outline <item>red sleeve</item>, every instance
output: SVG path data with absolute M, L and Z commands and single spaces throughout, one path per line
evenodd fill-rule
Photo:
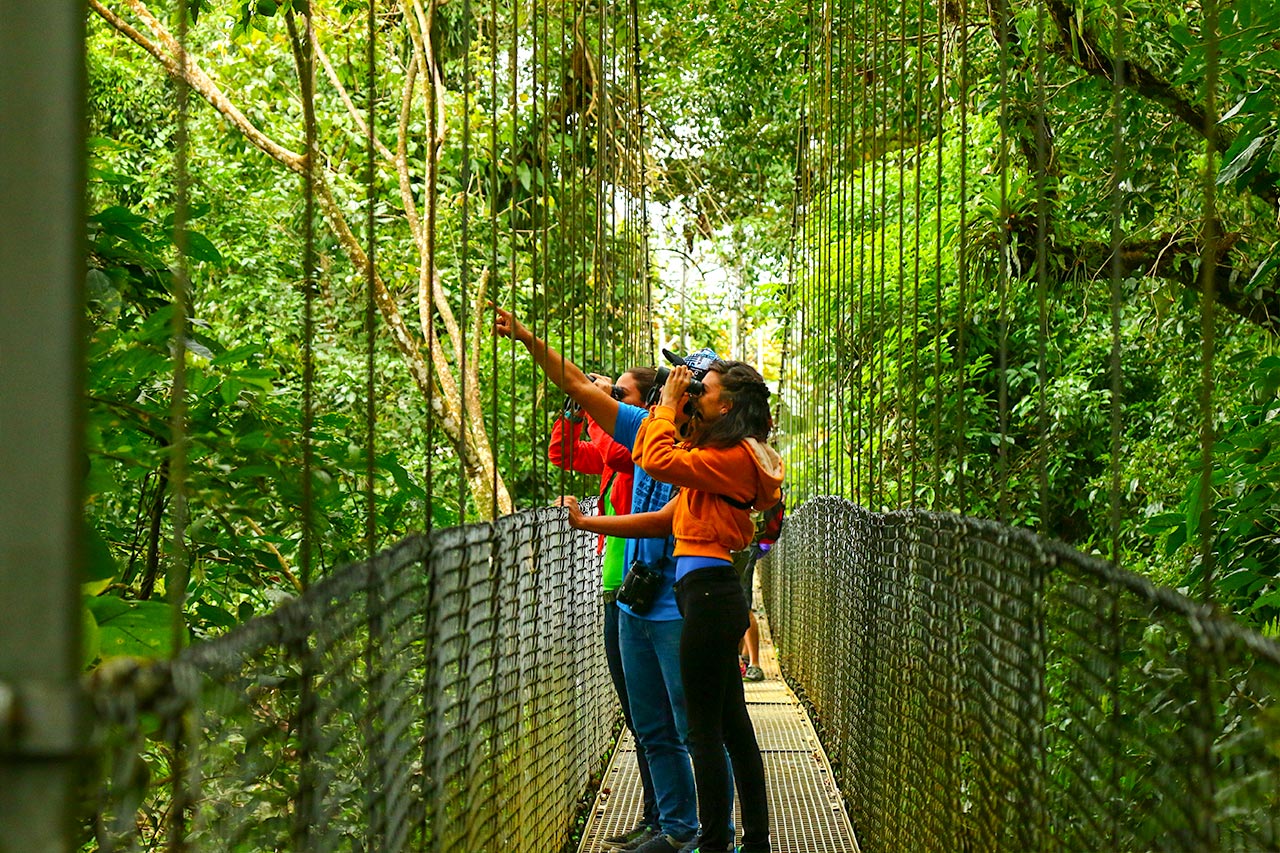
M 581 440 L 582 423 L 567 422 L 565 418 L 559 416 L 553 425 L 548 451 L 549 461 L 555 466 L 564 470 L 590 474 L 602 474 L 605 469 L 603 456 L 595 445 Z
M 604 463 L 608 468 L 623 474 L 634 471 L 634 463 L 630 450 L 616 441 L 601 427 L 596 422 L 590 421 L 588 431 L 593 445 L 600 451 Z

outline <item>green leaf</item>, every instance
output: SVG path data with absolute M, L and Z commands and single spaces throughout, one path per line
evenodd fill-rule
M 526 191 L 530 190 L 532 182 L 532 176 L 531 171 L 527 164 L 523 163 L 518 163 L 516 169 L 520 182 Z
M 219 264 L 223 264 L 223 258 L 213 243 L 201 233 L 192 231 L 185 231 L 175 235 L 175 244 L 181 236 L 185 236 L 186 244 L 185 248 L 187 256 L 193 260 Z
M 82 582 L 98 581 L 116 577 L 118 573 L 118 568 L 107 543 L 95 528 L 86 522 L 84 534 L 85 538 L 85 571 Z
M 1266 135 L 1251 139 L 1231 162 L 1220 171 L 1216 183 L 1221 186 L 1230 183 L 1245 174 L 1262 147 L 1270 140 Z
M 82 665 L 88 667 L 101 656 L 101 635 L 96 619 L 88 607 L 82 602 L 81 613 Z
M 128 601 L 112 596 L 101 596 L 88 599 L 86 603 L 100 629 L 100 657 L 131 656 L 152 658 L 167 657 L 172 653 L 172 609 L 168 604 L 151 601 Z

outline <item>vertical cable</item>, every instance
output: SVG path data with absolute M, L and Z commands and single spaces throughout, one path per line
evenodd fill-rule
M 997 519 L 1007 523 L 1009 516 L 1008 482 L 1009 478 L 1009 449 L 1008 430 L 1009 408 L 1008 369 L 1008 345 L 1009 329 L 1008 304 L 1012 258 L 1010 233 L 1011 219 L 1008 202 L 1008 174 L 1010 166 L 1008 131 L 1009 115 L 1008 95 L 1009 71 L 1010 10 L 1005 0 L 1000 0 L 994 5 L 998 15 L 997 28 L 999 74 L 998 91 L 999 133 L 998 153 L 999 209 L 997 223 L 1000 245 L 997 276 L 998 300 L 998 351 L 997 358 L 998 428 L 999 444 L 997 458 Z
M 375 372 L 376 318 L 375 288 L 376 284 L 376 171 L 375 148 L 376 114 L 376 18 L 377 0 L 371 0 L 367 18 L 368 38 L 366 53 L 367 66 L 366 89 L 367 106 L 366 129 L 366 248 L 367 262 L 365 282 L 364 330 L 366 353 L 365 372 L 366 376 L 364 456 L 364 492 L 365 504 L 364 535 L 367 557 L 374 556 L 376 545 L 376 500 L 374 487 L 375 467 L 375 410 L 376 376 Z
M 179 72 L 176 83 L 177 121 L 175 136 L 175 192 L 173 222 L 175 254 L 172 277 L 171 349 L 173 365 L 169 418 L 171 440 L 168 475 L 171 494 L 173 526 L 172 561 L 165 580 L 167 600 L 171 608 L 171 655 L 176 656 L 188 638 L 185 611 L 189 571 L 189 556 L 187 548 L 188 496 L 187 484 L 189 447 L 186 362 L 188 317 L 190 296 L 187 228 L 189 200 L 189 131 L 188 0 L 178 0 L 178 32 Z M 188 782 L 188 757 L 184 749 L 189 721 L 185 712 L 171 723 L 167 735 L 172 754 L 171 783 L 173 800 L 168 814 L 169 850 L 186 851 L 186 824 L 194 793 Z
M 1127 177 L 1124 131 L 1124 103 L 1126 34 L 1123 19 L 1123 0 L 1113 0 L 1114 31 L 1112 82 L 1111 219 L 1110 246 L 1111 250 L 1109 299 L 1111 344 L 1110 359 L 1111 400 L 1110 415 L 1110 500 L 1109 523 L 1110 559 L 1120 565 L 1121 495 L 1121 433 L 1123 402 L 1122 362 L 1121 358 L 1122 336 L 1121 324 L 1123 275 L 1121 252 L 1124 240 L 1124 185 Z
M 507 54 L 507 75 L 509 88 L 510 136 L 509 156 L 510 160 L 507 215 L 509 232 L 509 292 L 507 301 L 513 311 L 517 307 L 519 273 L 517 249 L 519 245 L 517 203 L 520 184 L 518 174 L 519 140 L 519 97 L 518 54 L 520 29 L 519 24 L 520 3 L 511 4 L 511 34 Z M 537 393 L 529 395 L 528 441 L 530 447 L 536 444 Z M 510 363 L 511 389 L 520 388 L 516 347 L 512 347 Z M 511 408 L 510 432 L 513 443 L 516 434 L 517 406 L 514 402 Z M 536 459 L 531 466 L 530 474 L 536 476 L 537 464 Z
M 1046 105 L 1046 39 L 1047 11 L 1041 3 L 1037 8 L 1036 37 L 1035 97 L 1034 101 L 1036 190 L 1036 298 L 1039 322 L 1037 342 L 1038 479 L 1039 522 L 1043 529 L 1051 529 L 1048 474 L 1049 440 L 1049 421 L 1047 400 L 1049 323 L 1048 318 L 1048 235 L 1049 199 L 1048 173 L 1049 163 Z
M 838 87 L 836 79 L 836 7 L 839 0 L 828 0 L 825 24 L 825 80 L 824 84 L 825 134 L 823 149 L 825 167 L 824 194 L 825 228 L 823 243 L 825 253 L 821 277 L 821 315 L 828 324 L 833 316 L 832 284 L 838 273 L 839 232 L 837 219 L 838 191 L 838 152 L 836 123 L 838 119 Z M 825 440 L 824 493 L 832 494 L 833 469 L 839 468 L 843 452 L 833 425 L 838 407 L 831 404 L 835 391 L 832 386 L 839 380 L 829 363 L 824 366 L 824 393 L 822 397 L 823 429 Z
M 367 263 L 365 281 L 364 332 L 366 352 L 365 434 L 364 441 L 364 492 L 365 502 L 364 537 L 367 558 L 372 559 L 376 548 L 376 504 L 374 487 L 375 459 L 374 440 L 375 418 L 375 329 L 376 241 L 375 225 L 376 183 L 375 141 L 376 125 L 376 69 L 377 1 L 371 0 L 367 14 L 366 77 L 366 209 L 365 234 Z M 366 772 L 370 788 L 366 795 L 370 817 L 367 830 L 366 848 L 376 847 L 375 840 L 385 836 L 385 801 L 375 792 L 380 786 L 374 782 L 382 776 L 374 758 L 377 753 L 377 721 L 381 720 L 383 708 L 378 692 L 370 684 L 371 707 L 365 720 Z M 380 631 L 381 617 L 377 589 L 371 572 L 366 597 L 367 618 L 369 622 L 364 653 L 366 679 L 371 680 L 378 669 L 376 639 Z
M 870 156 L 874 143 L 869 137 L 874 118 L 870 113 L 872 106 L 868 82 L 874 75 L 874 60 L 864 43 L 858 68 L 858 92 L 859 120 L 850 124 L 858 129 L 858 199 L 856 209 L 850 200 L 850 208 L 856 210 L 857 284 L 857 311 L 856 326 L 861 336 L 869 323 L 866 293 L 871 274 L 867 248 L 867 211 L 869 202 L 867 183 Z M 862 461 L 869 456 L 868 410 L 874 405 L 874 399 L 868 388 L 867 355 L 864 347 L 859 346 L 855 354 L 855 373 L 857 426 L 855 431 L 856 453 L 854 460 L 854 501 L 865 506 L 870 504 L 870 482 Z M 871 12 L 867 10 L 859 33 L 860 37 L 870 36 L 876 24 Z M 851 297 L 851 312 L 854 301 Z
M 458 258 L 460 292 L 458 324 L 459 351 L 454 354 L 458 363 L 459 427 L 462 449 L 458 473 L 458 521 L 463 524 L 467 517 L 467 507 L 470 490 L 468 453 L 480 453 L 471 436 L 472 426 L 469 422 L 469 395 L 475 391 L 468 384 L 469 360 L 468 334 L 470 325 L 471 279 L 470 237 L 471 157 L 471 90 L 473 85 L 470 48 L 471 0 L 462 0 L 463 36 L 462 54 L 463 66 L 461 162 L 460 169 L 460 228 Z
M 862 329 L 879 329 L 881 320 L 879 293 L 883 287 L 882 248 L 881 238 L 883 233 L 882 200 L 879 181 L 882 174 L 880 158 L 880 108 L 879 91 L 881 84 L 882 68 L 879 55 L 883 21 L 879 0 L 870 3 L 869 46 L 867 53 L 869 83 L 867 92 L 868 106 L 867 132 L 869 137 L 868 149 L 864 153 L 868 174 L 868 203 L 862 214 L 869 239 L 866 277 L 868 288 L 866 318 Z M 881 344 L 877 336 L 868 336 L 867 354 L 868 418 L 866 445 L 866 506 L 873 510 L 878 507 L 877 488 L 878 430 L 882 400 L 879 371 Z
M 896 306 L 896 331 L 894 337 L 894 403 L 892 410 L 896 424 L 893 428 L 896 438 L 893 456 L 894 502 L 888 506 L 892 509 L 903 508 L 902 494 L 903 476 L 901 451 L 906 447 L 906 418 L 903 411 L 903 384 L 905 380 L 904 329 L 906 324 L 905 301 L 905 267 L 906 235 L 905 216 L 906 145 L 899 145 L 897 152 L 897 235 Z M 903 75 L 908 67 L 906 0 L 901 0 L 899 19 L 902 25 L 898 35 L 899 50 L 897 68 Z M 898 113 L 904 123 L 909 110 L 905 77 L 898 82 Z
M 827 277 L 829 298 L 826 310 L 834 325 L 839 325 L 836 319 L 841 310 L 841 290 L 846 277 L 850 240 L 849 218 L 844 196 L 845 188 L 851 181 L 851 166 L 852 154 L 845 132 L 849 122 L 845 112 L 847 87 L 845 77 L 852 52 L 846 43 L 852 28 L 846 29 L 843 9 L 838 0 L 833 0 L 833 15 L 832 38 L 834 42 L 833 105 L 833 143 L 834 183 L 830 190 L 831 206 L 837 229 L 832 241 L 835 253 L 834 270 L 829 270 Z M 849 387 L 848 372 L 838 369 L 834 371 L 835 389 L 828 397 L 828 408 L 833 402 L 836 425 L 836 480 L 834 494 L 843 495 L 845 490 L 845 469 L 850 447 L 850 436 L 844 400 Z
M 910 475 L 910 507 L 917 507 L 921 439 L 918 421 L 920 390 L 920 317 L 921 221 L 924 114 L 925 110 L 923 76 L 925 53 L 925 0 L 917 0 L 917 18 L 918 36 L 916 42 L 915 73 L 916 113 L 914 127 L 915 141 L 913 163 L 913 226 L 912 247 L 913 253 L 911 335 L 911 355 L 910 424 L 911 446 Z
M 501 298 L 501 276 L 499 270 L 498 237 L 500 226 L 500 216 L 497 205 L 499 193 L 499 151 L 497 133 L 499 119 L 498 110 L 499 97 L 498 76 L 499 54 L 498 48 L 499 16 L 497 0 L 490 0 L 489 11 L 490 31 L 489 60 L 489 151 L 488 178 L 485 189 L 488 204 L 489 256 L 490 285 L 497 303 Z M 490 386 L 490 425 L 488 433 L 491 437 L 491 451 L 493 466 L 490 490 L 490 505 L 497 508 L 499 470 L 511 471 L 514 460 L 509 448 L 505 460 L 499 461 L 499 449 L 514 443 L 514 430 L 510 433 L 508 441 L 504 441 L 499 395 L 500 371 L 496 339 L 491 339 L 489 365 L 491 377 Z M 508 310 L 516 310 L 513 302 L 507 302 Z
M 636 154 L 639 159 L 639 208 L 641 224 L 641 268 L 644 308 L 642 313 L 647 331 L 644 341 L 645 352 L 651 354 L 656 353 L 652 312 L 652 277 L 650 273 L 650 233 L 647 203 L 647 167 L 643 91 L 643 68 L 640 39 L 638 0 L 630 0 L 636 105 Z
M 1198 495 L 1200 514 L 1198 522 L 1202 567 L 1201 600 L 1208 604 L 1214 600 L 1213 586 L 1215 577 L 1213 491 L 1214 447 L 1216 432 L 1214 421 L 1214 366 L 1216 342 L 1216 320 L 1218 245 L 1218 221 L 1216 191 L 1218 153 L 1217 148 L 1219 57 L 1219 0 L 1204 0 L 1205 94 L 1204 132 L 1206 147 L 1202 179 L 1203 199 L 1203 247 L 1200 262 L 1201 317 L 1200 476 Z
M 959 0 L 959 110 L 960 136 L 959 154 L 960 168 L 958 202 L 959 221 L 958 226 L 957 281 L 958 286 L 956 364 L 957 385 L 955 398 L 958 402 L 957 421 L 954 437 L 956 450 L 955 467 L 956 494 L 955 507 L 960 514 L 966 514 L 968 504 L 966 467 L 968 445 L 966 433 L 968 426 L 966 401 L 967 385 L 967 335 L 969 318 L 968 291 L 968 186 L 968 107 L 970 70 L 968 0 Z
M 944 458 L 943 452 L 942 413 L 945 401 L 942 385 L 942 349 L 945 336 L 943 308 L 942 239 L 943 226 L 945 121 L 944 105 L 945 99 L 946 47 L 945 37 L 946 23 L 944 2 L 937 0 L 937 91 L 936 104 L 938 125 L 936 139 L 934 210 L 934 294 L 933 329 L 934 350 L 933 377 L 934 393 L 932 427 L 933 473 L 930 508 L 935 510 L 945 506 L 942 495 L 943 478 L 942 473 Z

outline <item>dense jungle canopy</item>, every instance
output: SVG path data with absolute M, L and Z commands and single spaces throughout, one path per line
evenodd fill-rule
M 1216 597 L 1247 621 L 1275 631 L 1280 607 L 1279 219 L 1280 7 L 1269 0 L 1223 2 L 1209 31 L 1201 3 L 1127 0 L 871 0 L 862 4 L 792 0 L 483 3 L 478 0 L 400 0 L 369 7 L 365 0 L 189 0 L 187 22 L 171 0 L 89 0 L 89 504 L 94 555 L 87 658 L 165 651 L 170 613 L 160 601 L 176 559 L 191 570 L 186 618 L 193 637 L 223 631 L 301 588 L 305 526 L 317 575 L 411 530 L 485 518 L 595 485 L 549 468 L 544 447 L 561 398 L 526 360 L 492 339 L 487 301 L 510 305 L 581 365 L 608 373 L 655 360 L 657 346 L 707 347 L 757 363 L 777 390 L 779 443 L 788 454 L 792 500 L 835 490 L 879 511 L 913 507 L 1008 519 L 1176 586 L 1195 586 L 1203 566 L 1200 475 L 1205 412 L 1210 412 Z M 170 412 L 174 275 L 190 282 L 184 358 L 187 418 L 184 547 L 173 549 Z M 309 229 L 303 191 L 310 161 L 315 208 Z M 306 451 L 314 474 L 306 502 L 299 473 Z M 1216 300 L 1204 324 L 1206 285 Z

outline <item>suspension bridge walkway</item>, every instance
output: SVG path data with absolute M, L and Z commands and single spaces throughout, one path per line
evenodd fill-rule
M 763 757 L 769 792 L 772 846 L 775 853 L 857 853 L 858 849 L 841 794 L 820 741 L 799 699 L 783 680 L 766 618 L 760 617 L 760 661 L 766 680 L 744 683 L 747 704 Z M 629 831 L 642 817 L 643 802 L 634 737 L 625 728 L 602 780 L 578 848 L 578 853 L 607 853 L 601 840 Z

